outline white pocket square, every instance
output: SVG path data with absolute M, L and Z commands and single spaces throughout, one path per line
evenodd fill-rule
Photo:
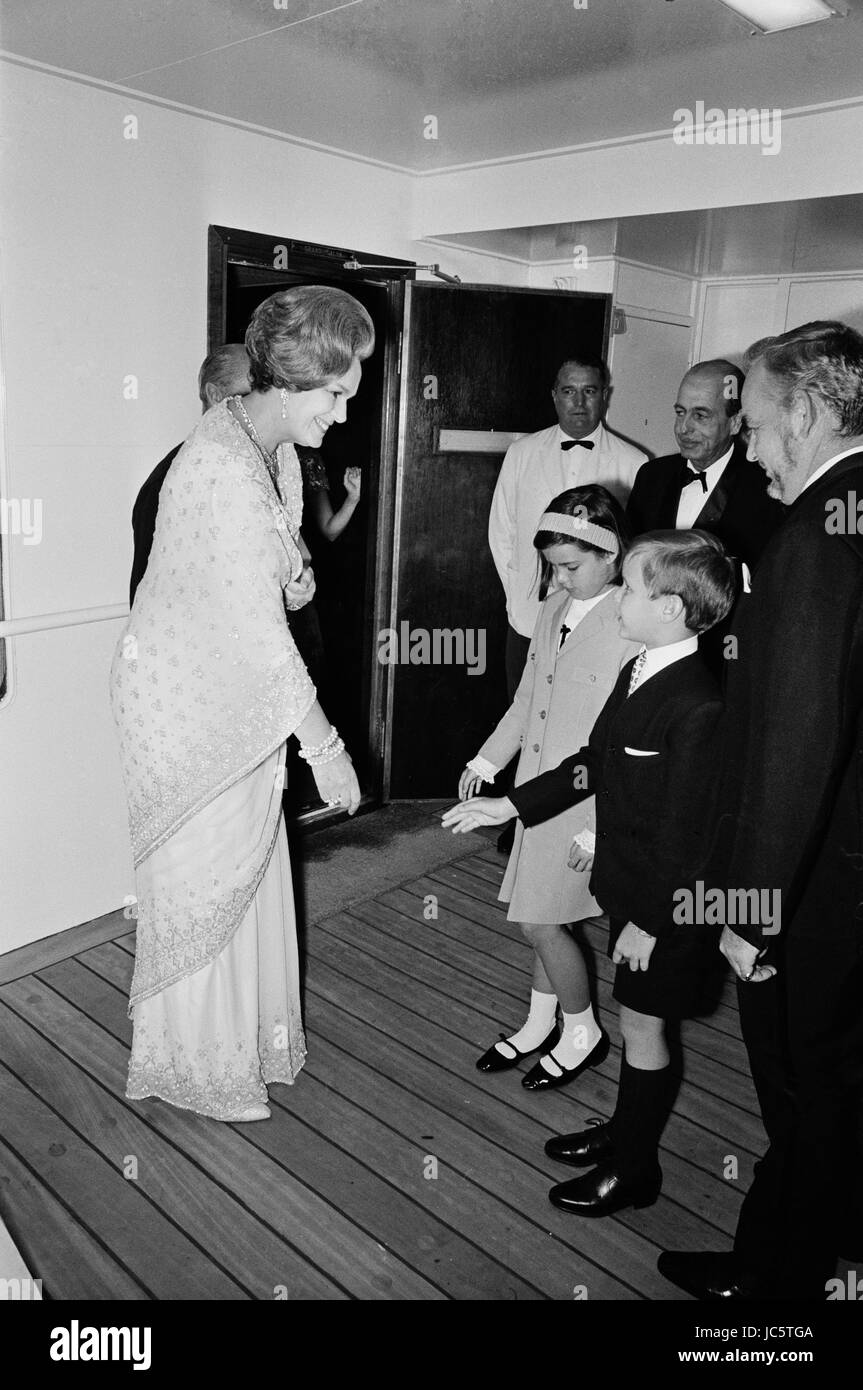
M 625 753 L 633 756 L 644 757 L 659 756 L 658 750 L 641 750 L 625 746 L 624 749 Z

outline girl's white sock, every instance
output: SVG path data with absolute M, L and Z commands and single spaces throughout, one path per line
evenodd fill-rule
M 582 1063 L 593 1049 L 602 1036 L 601 1030 L 595 1018 L 591 1005 L 586 1010 L 576 1013 L 563 1013 L 563 1023 L 560 1039 L 551 1052 L 550 1057 L 556 1061 L 565 1069 L 570 1069 Z
M 558 1000 L 554 993 L 545 993 L 532 989 L 528 1017 L 521 1029 L 509 1038 L 496 1044 L 497 1049 L 506 1057 L 511 1058 L 514 1050 L 523 1053 L 537 1048 L 546 1038 L 554 1025 Z

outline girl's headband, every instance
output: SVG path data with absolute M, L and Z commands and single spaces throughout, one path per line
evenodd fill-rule
M 614 532 L 588 521 L 584 515 L 572 515 L 554 512 L 546 512 L 540 519 L 536 529 L 537 534 L 543 531 L 555 532 L 568 535 L 606 551 L 613 555 L 617 555 L 619 548 L 618 538 Z

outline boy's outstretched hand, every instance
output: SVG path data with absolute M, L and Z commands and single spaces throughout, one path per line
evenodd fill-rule
M 466 833 L 480 826 L 500 824 L 517 815 L 517 810 L 509 798 L 474 797 L 447 810 L 442 817 L 443 828 L 450 828 L 453 833 Z

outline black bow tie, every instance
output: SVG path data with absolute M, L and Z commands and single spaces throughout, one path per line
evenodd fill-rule
M 583 439 L 571 439 L 562 441 L 561 448 L 565 451 L 569 450 L 577 445 L 585 448 L 589 450 L 593 450 L 595 441 Z
M 707 493 L 708 489 L 707 483 L 703 473 L 692 469 L 687 465 L 682 472 L 681 481 L 681 490 L 690 484 L 696 481 L 700 482 L 704 493 Z

